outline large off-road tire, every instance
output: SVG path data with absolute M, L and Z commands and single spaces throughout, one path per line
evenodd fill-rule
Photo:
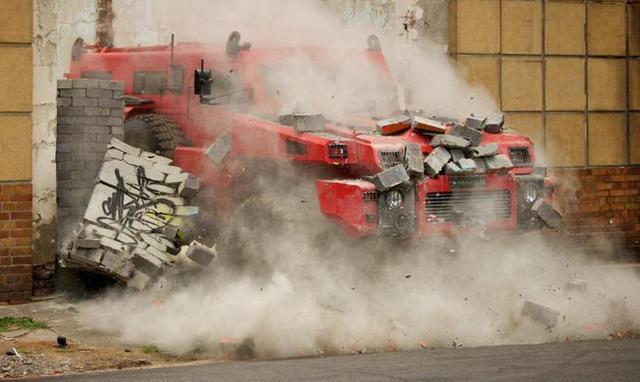
M 132 117 L 126 120 L 124 126 L 124 132 L 125 142 L 129 144 L 140 148 L 146 151 L 153 152 L 166 157 L 173 159 L 174 155 L 174 149 L 178 146 L 191 146 L 192 144 L 188 137 L 184 133 L 176 122 L 165 116 L 157 114 L 141 114 Z

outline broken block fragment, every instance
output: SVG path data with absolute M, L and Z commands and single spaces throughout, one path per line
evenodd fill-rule
M 284 114 L 279 116 L 279 122 L 284 125 L 293 127 L 298 133 L 311 132 L 319 132 L 324 131 L 326 122 L 324 116 L 320 113 L 292 113 L 290 114 Z
M 199 192 L 200 186 L 199 178 L 189 174 L 184 182 L 178 186 L 178 194 L 179 196 L 189 200 L 194 198 L 197 194 Z
M 465 173 L 465 171 L 457 164 L 453 162 L 450 162 L 445 165 L 444 171 L 446 175 L 456 175 Z
M 217 254 L 214 248 L 207 247 L 195 241 L 189 244 L 186 254 L 186 258 L 187 257 L 196 263 L 202 266 L 206 266 L 215 258 Z
M 386 119 L 376 121 L 376 128 L 380 131 L 382 135 L 390 135 L 398 133 L 404 131 L 408 130 L 411 126 L 411 117 L 403 115 L 393 117 Z
M 425 169 L 429 177 L 434 177 L 440 173 L 443 168 L 451 158 L 451 155 L 447 149 L 443 147 L 435 147 L 425 160 Z
M 586 280 L 580 279 L 574 279 L 566 283 L 565 287 L 565 291 L 568 293 L 576 292 L 581 293 L 586 293 L 588 284 Z
M 465 158 L 464 152 L 462 150 L 458 149 L 450 149 L 449 151 L 450 153 L 452 158 L 450 159 L 454 162 L 459 162 L 460 160 Z
M 466 119 L 465 126 L 472 129 L 477 130 L 482 130 L 486 127 L 487 118 L 483 118 L 474 116 L 472 115 Z
M 474 129 L 459 125 L 455 125 L 447 131 L 447 135 L 459 136 L 465 138 L 469 141 L 471 146 L 476 146 L 480 144 L 482 137 L 482 132 Z
M 498 134 L 503 132 L 504 119 L 504 115 L 500 114 L 499 115 L 490 117 L 487 119 L 486 124 L 484 128 L 484 132 L 485 131 L 492 134 Z
M 521 311 L 521 315 L 531 318 L 531 319 L 544 325 L 548 328 L 553 328 L 557 323 L 560 312 L 542 305 L 534 303 L 529 301 L 525 301 Z
M 465 173 L 471 173 L 475 172 L 477 168 L 476 163 L 477 162 L 472 159 L 464 158 L 461 158 L 457 163 L 461 170 Z
M 222 162 L 231 149 L 232 141 L 232 137 L 230 132 L 225 132 L 218 137 L 214 143 L 210 145 L 205 154 L 212 162 L 218 165 Z
M 475 147 L 470 150 L 471 156 L 473 158 L 478 158 L 492 156 L 498 154 L 498 143 L 488 143 L 490 144 L 480 145 Z
M 414 116 L 413 121 L 413 130 L 423 133 L 430 134 L 444 134 L 447 126 L 441 122 L 431 119 L 419 116 Z
M 371 182 L 375 185 L 378 190 L 385 191 L 402 183 L 409 180 L 410 178 L 406 170 L 402 164 L 400 164 L 385 170 L 375 175 L 371 178 Z
M 408 172 L 410 176 L 424 176 L 424 167 L 423 156 L 422 151 L 420 145 L 413 143 L 408 143 L 405 147 L 405 165 Z
M 542 198 L 538 198 L 534 203 L 531 208 L 532 211 L 550 228 L 558 228 L 561 224 L 562 218 L 561 214 L 557 211 Z
M 440 146 L 450 148 L 460 149 L 468 147 L 470 144 L 469 140 L 463 137 L 452 135 L 446 135 L 438 135 L 434 137 L 431 141 L 431 145 L 438 147 Z
M 486 166 L 487 171 L 492 171 L 504 169 L 510 169 L 514 167 L 511 161 L 507 156 L 503 154 L 498 154 L 500 155 L 496 155 L 484 158 Z

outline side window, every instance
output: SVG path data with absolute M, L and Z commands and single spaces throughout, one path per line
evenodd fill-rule
M 166 71 L 134 71 L 133 86 L 133 93 L 140 95 L 161 95 L 168 87 L 168 77 Z

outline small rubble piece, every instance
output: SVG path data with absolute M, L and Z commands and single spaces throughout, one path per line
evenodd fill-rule
M 426 172 L 429 177 L 435 177 L 444 167 L 451 158 L 451 155 L 447 149 L 443 147 L 435 147 L 431 153 L 427 157 L 424 162 Z
M 472 158 L 479 158 L 484 157 L 493 156 L 498 154 L 498 143 L 490 143 L 488 144 L 482 145 L 474 147 L 470 150 Z
M 371 178 L 371 182 L 375 185 L 378 190 L 382 191 L 386 191 L 404 182 L 409 180 L 410 178 L 405 168 L 402 164 L 400 164 L 385 170 L 375 175 Z
M 441 122 L 431 119 L 419 116 L 414 116 L 413 121 L 413 130 L 423 133 L 428 134 L 444 134 L 446 130 L 447 126 Z
M 586 280 L 580 279 L 574 279 L 566 283 L 565 287 L 565 291 L 568 293 L 576 292 L 581 293 L 586 293 L 588 284 Z
M 463 158 L 458 161 L 458 165 L 464 173 L 472 173 L 476 171 L 477 170 L 476 161 L 473 159 Z M 481 161 L 483 165 L 484 165 L 484 161 Z
M 376 128 L 380 131 L 382 135 L 391 135 L 408 130 L 412 126 L 411 117 L 404 115 L 400 115 L 385 119 L 376 121 Z
M 472 129 L 477 130 L 483 130 L 485 127 L 487 122 L 487 118 L 482 118 L 478 117 L 472 115 L 472 116 L 468 117 L 466 120 L 465 126 Z
M 59 336 L 58 335 L 57 340 L 58 347 L 62 348 L 66 348 L 67 344 L 67 338 L 64 336 Z
M 555 327 L 557 323 L 560 312 L 542 305 L 534 303 L 529 301 L 525 301 L 521 311 L 521 315 L 528 317 L 534 321 L 538 322 L 544 325 L 549 329 Z
M 284 125 L 293 127 L 298 133 L 313 132 L 320 132 L 325 130 L 325 119 L 323 115 L 319 113 L 291 113 L 289 114 L 283 114 L 279 116 L 280 123 Z
M 424 167 L 423 156 L 422 151 L 420 145 L 413 143 L 408 143 L 405 147 L 405 155 L 404 160 L 407 171 L 410 176 L 416 176 L 421 177 L 424 173 Z
M 503 169 L 510 169 L 514 167 L 511 161 L 507 156 L 503 154 L 493 156 L 487 157 L 485 159 L 486 169 L 489 171 L 493 171 Z
M 127 284 L 131 288 L 142 290 L 172 276 L 184 272 L 200 269 L 209 264 L 215 256 L 215 248 L 208 248 L 194 242 L 188 247 L 177 240 L 178 232 L 183 225 L 184 218 L 198 213 L 198 207 L 188 205 L 190 199 L 196 195 L 199 189 L 199 179 L 172 165 L 171 159 L 157 156 L 113 139 L 108 150 L 84 216 L 84 221 L 75 228 L 66 252 L 60 255 L 61 266 L 78 268 L 108 275 Z M 191 255 L 179 256 L 181 252 L 188 253 L 191 248 Z M 164 281 L 161 285 L 169 285 Z
M 499 134 L 503 132 L 504 118 L 505 117 L 501 114 L 494 116 L 488 118 L 485 125 L 484 130 L 485 131 L 492 134 Z
M 465 138 L 469 141 L 471 146 L 477 146 L 480 144 L 482 137 L 482 132 L 474 129 L 459 125 L 455 125 L 447 131 L 447 135 L 451 135 Z
M 205 153 L 210 160 L 218 166 L 224 159 L 231 149 L 232 141 L 232 137 L 230 132 L 225 132 L 219 136 L 213 144 L 207 149 Z
M 459 165 L 453 162 L 450 162 L 445 165 L 444 173 L 448 175 L 455 175 L 464 174 L 466 171 L 462 169 Z
M 538 198 L 534 203 L 530 209 L 550 228 L 558 228 L 561 224 L 562 219 L 562 215 L 557 211 L 542 198 Z
M 440 146 L 449 148 L 460 149 L 468 147 L 470 144 L 469 140 L 463 137 L 456 136 L 452 135 L 446 135 L 438 135 L 434 137 L 431 141 L 431 145 L 436 147 L 440 147 Z

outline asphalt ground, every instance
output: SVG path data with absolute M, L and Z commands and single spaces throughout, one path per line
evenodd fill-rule
M 122 371 L 28 379 L 28 381 L 102 381 L 107 382 L 124 381 L 186 381 L 415 381 L 640 381 L 640 339 L 625 339 L 623 340 L 574 342 L 550 344 L 498 346 L 490 347 L 429 349 L 403 352 L 370 354 L 316 358 L 215 363 L 151 369 L 131 369 Z

